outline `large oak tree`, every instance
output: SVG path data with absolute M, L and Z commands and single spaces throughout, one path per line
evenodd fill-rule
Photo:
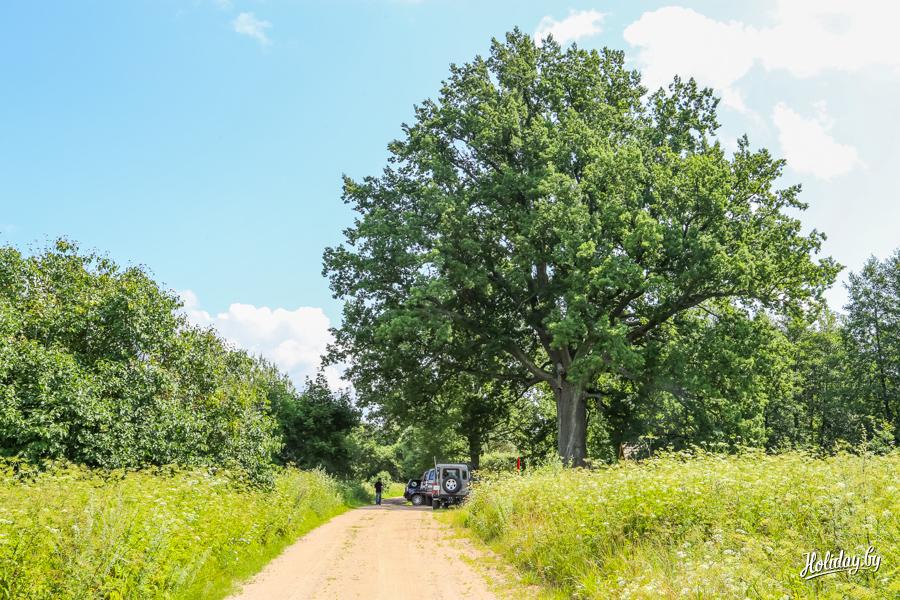
M 730 157 L 714 139 L 717 101 L 710 91 L 678 79 L 667 89 L 648 95 L 637 72 L 626 69 L 622 52 L 563 49 L 550 39 L 540 46 L 518 29 L 492 44 L 490 55 L 452 69 L 437 98 L 416 107 L 414 123 L 403 126 L 404 137 L 390 144 L 390 161 L 381 176 L 344 181 L 344 198 L 359 214 L 343 245 L 325 251 L 325 270 L 336 296 L 347 300 L 332 356 L 347 361 L 358 391 L 371 399 L 399 393 L 426 393 L 445 378 L 461 372 L 552 388 L 557 402 L 559 453 L 568 464 L 581 464 L 586 454 L 586 402 L 606 381 L 630 381 L 678 392 L 679 382 L 655 377 L 645 359 L 648 346 L 678 315 L 709 302 L 731 302 L 754 311 L 787 311 L 818 297 L 837 272 L 831 259 L 815 260 L 823 236 L 815 231 L 804 236 L 799 221 L 784 210 L 805 208 L 798 198 L 799 187 L 774 188 L 784 164 L 764 150 L 752 151 L 744 138 Z

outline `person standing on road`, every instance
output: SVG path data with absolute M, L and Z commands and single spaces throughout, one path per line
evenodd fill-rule
M 381 479 L 379 479 L 374 483 L 375 493 L 375 505 L 381 505 L 381 501 L 383 485 Z

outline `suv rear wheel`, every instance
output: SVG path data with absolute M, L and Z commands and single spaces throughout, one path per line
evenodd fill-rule
M 415 506 L 420 506 L 424 503 L 424 499 L 422 495 L 418 494 L 414 494 L 411 499 L 411 503 Z
M 460 480 L 456 477 L 451 476 L 445 478 L 442 483 L 443 490 L 451 495 L 459 492 L 461 488 Z
M 435 498 L 436 499 L 432 499 L 432 508 L 435 510 L 439 508 L 441 503 L 440 504 L 440 500 Z

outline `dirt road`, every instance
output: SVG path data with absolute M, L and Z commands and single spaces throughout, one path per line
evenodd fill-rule
M 233 599 L 254 600 L 364 599 L 380 600 L 427 599 L 432 600 L 492 600 L 496 597 L 489 590 L 484 577 L 464 560 L 466 556 L 476 558 L 475 549 L 461 540 L 453 538 L 450 528 L 434 519 L 431 508 L 402 506 L 402 499 L 391 499 L 381 506 L 371 506 L 348 511 L 314 530 L 289 547 L 241 590 Z

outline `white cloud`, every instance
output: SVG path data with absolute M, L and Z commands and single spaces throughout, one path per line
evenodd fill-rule
M 826 70 L 856 71 L 870 67 L 887 67 L 900 76 L 900 38 L 896 33 L 896 24 L 900 16 L 900 3 L 875 0 L 779 0 L 772 14 L 775 26 L 761 30 L 763 46 L 760 50 L 761 58 L 767 69 L 784 69 L 799 77 L 814 76 Z
M 809 118 L 800 115 L 781 101 L 774 107 L 772 118 L 777 129 L 780 144 L 789 166 L 801 173 L 807 173 L 825 180 L 846 174 L 862 164 L 855 147 L 837 142 L 830 133 L 833 123 L 827 112 L 827 106 L 823 100 L 815 104 L 816 116 Z
M 852 2 L 837 0 L 777 0 L 771 15 L 772 24 L 765 27 L 755 27 L 739 21 L 718 21 L 683 7 L 671 6 L 647 12 L 624 30 L 624 39 L 638 49 L 637 59 L 643 71 L 645 83 L 652 89 L 668 82 L 673 75 L 693 76 L 703 84 L 717 88 L 723 94 L 723 102 L 739 110 L 745 108 L 734 86 L 757 64 L 768 70 L 784 70 L 797 77 L 810 77 L 829 70 L 856 71 L 871 67 L 883 67 L 900 76 L 900 38 L 895 31 L 900 14 L 900 4 L 875 0 L 859 0 Z
M 743 100 L 733 86 L 754 65 L 757 32 L 737 21 L 721 22 L 710 19 L 693 10 L 679 7 L 667 7 L 646 13 L 624 30 L 624 38 L 630 45 L 639 47 L 638 60 L 642 67 L 642 81 L 651 89 L 666 85 L 674 75 L 692 76 L 705 85 L 714 87 L 722 93 L 723 101 L 740 111 L 743 107 Z
M 538 26 L 534 36 L 535 41 L 540 44 L 548 35 L 552 35 L 555 40 L 562 45 L 598 34 L 602 31 L 602 24 L 605 14 L 594 10 L 586 10 L 584 11 L 571 11 L 568 17 L 558 21 L 549 16 L 543 17 Z
M 183 304 L 182 312 L 186 315 L 188 319 L 191 323 L 202 327 L 206 327 L 212 325 L 212 316 L 206 311 L 201 309 L 199 303 L 199 299 L 195 293 L 191 290 L 184 290 L 178 293 Z
M 270 360 L 291 377 L 297 386 L 302 385 L 304 378 L 315 375 L 327 346 L 334 338 L 329 331 L 330 321 L 320 307 L 302 307 L 292 310 L 281 308 L 258 307 L 250 304 L 232 303 L 226 311 L 213 315 L 202 309 L 195 293 L 190 290 L 184 290 L 180 294 L 184 306 L 183 311 L 191 323 L 203 327 L 213 326 L 224 339 L 238 347 Z M 340 369 L 330 365 L 324 370 L 329 382 L 334 388 L 347 386 L 340 378 Z
M 258 19 L 252 12 L 242 12 L 236 17 L 232 23 L 234 31 L 239 34 L 248 36 L 254 38 L 262 44 L 267 45 L 271 43 L 266 33 L 267 29 L 271 28 L 271 23 L 267 21 Z

